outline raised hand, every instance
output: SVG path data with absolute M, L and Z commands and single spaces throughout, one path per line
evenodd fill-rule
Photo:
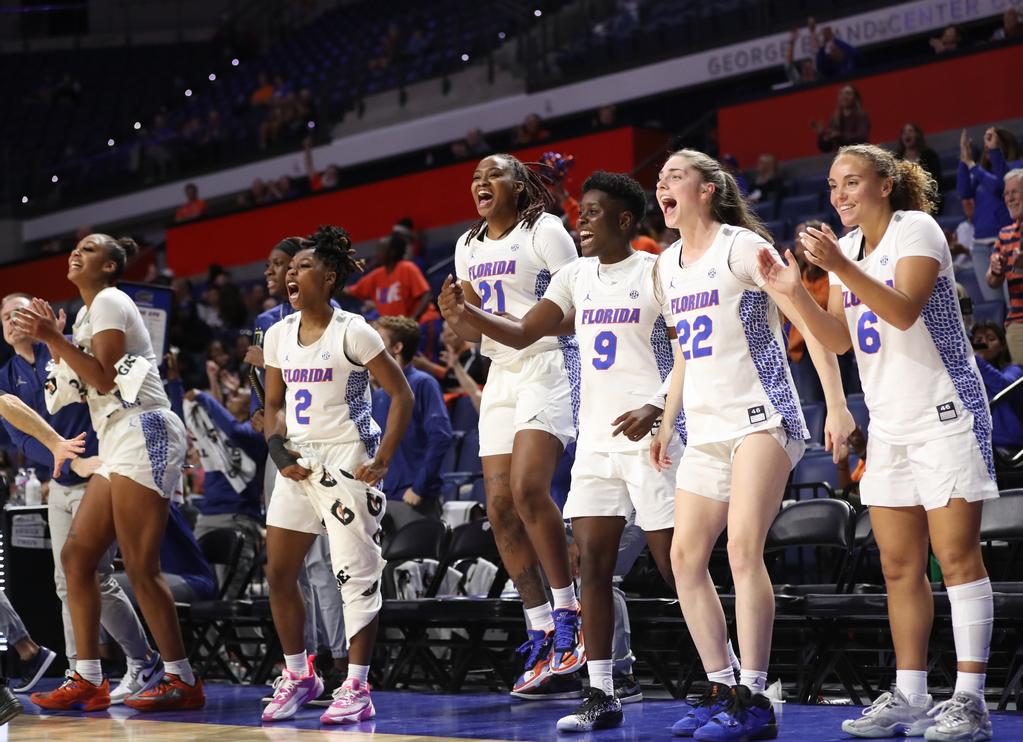
M 26 307 L 16 310 L 13 319 L 15 326 L 23 333 L 35 340 L 48 343 L 60 336 L 63 324 L 57 330 L 56 320 L 50 308 L 48 315 L 45 309 L 38 308 L 34 300 L 31 308 Z
M 758 252 L 758 261 L 760 273 L 770 287 L 789 297 L 793 296 L 801 283 L 801 277 L 797 263 L 791 251 L 786 250 L 783 263 L 778 261 L 774 252 L 773 248 L 761 247 Z
M 443 283 L 438 301 L 438 305 L 442 315 L 446 319 L 450 321 L 456 321 L 464 311 L 465 305 L 464 293 L 460 284 L 449 274 Z
M 842 252 L 838 242 L 838 238 L 827 224 L 823 224 L 823 231 L 811 227 L 800 233 L 799 238 L 805 250 L 805 255 L 808 261 L 826 271 L 834 272 L 840 269 L 848 260 Z
M 50 450 L 54 458 L 54 464 L 53 477 L 59 477 L 64 461 L 76 459 L 85 449 L 85 442 L 86 434 L 83 432 L 74 438 L 70 439 L 59 438 Z

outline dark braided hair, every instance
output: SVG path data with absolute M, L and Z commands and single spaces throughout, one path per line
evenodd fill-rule
M 123 274 L 128 260 L 139 252 L 139 247 L 131 237 L 114 238 L 106 234 L 97 233 L 92 235 L 108 253 L 108 259 L 115 263 L 115 269 L 108 279 L 109 285 L 115 285 Z
M 522 183 L 524 187 L 519 193 L 516 209 L 519 222 L 524 222 L 527 228 L 533 227 L 543 213 L 552 210 L 556 204 L 556 200 L 547 187 L 544 176 L 529 167 L 543 167 L 538 163 L 524 163 L 512 155 L 504 153 L 498 153 L 488 157 L 502 159 L 511 167 L 514 180 Z M 481 218 L 472 226 L 465 240 L 465 244 L 480 234 L 487 224 L 486 220 Z
M 321 226 L 311 235 L 302 242 L 302 249 L 313 249 L 314 257 L 321 261 L 328 269 L 335 272 L 337 277 L 335 284 L 334 291 L 339 291 L 346 284 L 348 277 L 354 273 L 363 271 L 364 261 L 356 258 L 349 234 L 343 227 L 328 225 Z
M 282 252 L 290 257 L 294 257 L 297 252 L 302 248 L 303 238 L 294 236 L 289 236 L 280 241 L 273 249 Z

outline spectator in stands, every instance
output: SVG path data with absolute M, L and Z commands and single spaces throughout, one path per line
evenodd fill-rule
M 992 321 L 978 322 L 973 328 L 972 342 L 977 362 L 989 400 L 1008 386 L 1023 376 L 1023 367 L 1011 360 L 1004 328 Z M 1023 447 L 1023 420 L 1020 415 L 1019 406 L 1007 400 L 991 408 L 992 420 L 992 442 L 995 447 L 1009 449 L 1013 455 Z
M 604 130 L 614 128 L 620 125 L 618 121 L 617 108 L 614 104 L 610 104 L 599 107 L 591 123 L 591 128 L 598 130 Z
M 870 119 L 863 106 L 859 92 L 853 85 L 847 84 L 840 89 L 837 98 L 836 107 L 826 127 L 814 120 L 810 127 L 817 133 L 819 149 L 823 152 L 833 152 L 845 145 L 869 142 L 870 132 Z
M 422 28 L 416 28 L 405 44 L 401 54 L 403 61 L 413 61 L 428 51 L 432 45 L 432 39 L 428 36 Z
M 1021 12 L 1018 8 L 1009 7 L 1003 14 L 1003 26 L 996 30 L 992 36 L 992 41 L 998 41 L 1009 40 L 1023 37 L 1023 21 L 1021 21 Z
M 439 380 L 443 390 L 447 394 L 463 392 L 476 400 L 475 407 L 479 408 L 478 401 L 480 389 L 486 382 L 490 366 L 490 359 L 480 353 L 478 345 L 464 340 L 444 321 L 441 338 L 444 349 L 441 353 L 440 364 L 432 363 L 421 355 L 417 356 L 414 361 L 417 368 L 432 374 Z
M 266 106 L 270 104 L 274 96 L 275 90 L 269 79 L 265 73 L 259 73 L 257 80 L 257 85 L 250 97 L 250 103 L 254 106 Z
M 811 36 L 811 50 L 815 57 L 815 66 L 818 76 L 825 79 L 850 75 L 855 71 L 859 61 L 859 53 L 852 45 L 838 38 L 830 26 L 823 26 L 818 37 L 814 20 L 810 18 L 808 25 Z
M 143 174 L 147 181 L 165 179 L 169 174 L 174 163 L 174 159 L 172 151 L 172 143 L 176 136 L 174 131 L 168 126 L 166 118 L 161 112 L 154 117 L 150 131 L 142 130 L 143 140 L 141 153 Z
M 403 258 L 408 245 L 401 235 L 393 233 L 389 237 L 380 239 L 377 254 L 378 267 L 366 274 L 354 284 L 343 289 L 344 294 L 359 300 L 372 302 L 377 312 L 382 316 L 406 316 L 421 322 L 436 319 L 436 311 L 432 305 L 433 295 L 423 273 L 416 264 Z
M 1007 282 L 1008 286 L 1009 307 L 1006 322 L 1007 345 L 1013 363 L 1023 364 L 1023 252 L 1021 248 L 1021 228 L 1023 224 L 1023 169 L 1017 168 L 1006 174 L 1004 180 L 1004 201 L 1012 221 L 1001 229 L 991 254 L 987 276 L 988 285 L 997 289 Z
M 642 221 L 637 225 L 635 237 L 631 240 L 630 245 L 634 250 L 646 252 L 651 254 L 658 255 L 663 252 L 663 248 L 647 225 Z
M 522 124 L 516 128 L 513 134 L 513 145 L 517 147 L 522 147 L 540 143 L 551 138 L 551 132 L 543 126 L 543 122 L 540 116 L 535 113 L 528 114 Z
M 894 152 L 896 159 L 919 163 L 923 169 L 929 173 L 936 183 L 941 183 L 941 168 L 939 156 L 935 150 L 928 146 L 923 130 L 917 124 L 909 122 L 904 124 Z
M 783 69 L 788 80 L 792 85 L 808 84 L 816 81 L 818 77 L 814 62 L 815 56 L 795 61 L 795 49 L 801 29 L 797 28 L 790 32 L 789 40 L 785 50 L 785 60 Z
M 395 23 L 391 23 L 384 36 L 381 37 L 377 55 L 369 60 L 368 65 L 369 69 L 375 71 L 381 71 L 386 69 L 390 66 L 399 50 L 401 43 L 402 35 L 401 28 Z
M 406 245 L 405 257 L 411 259 L 415 257 L 419 257 L 422 253 L 422 247 L 420 235 L 415 228 L 413 219 L 410 217 L 404 217 L 396 221 L 392 228 L 392 234 L 398 235 L 405 241 Z
M 457 160 L 467 159 L 468 157 L 478 158 L 490 153 L 492 149 L 484 137 L 482 132 L 479 128 L 473 127 L 467 131 L 465 137 L 452 143 L 451 150 L 453 157 Z
M 414 407 L 411 421 L 395 453 L 381 487 L 389 499 L 402 500 L 421 513 L 434 517 L 439 517 L 441 507 L 440 494 L 441 483 L 440 470 L 441 464 L 452 445 L 452 428 L 439 383 L 430 375 L 415 368 L 413 361 L 420 342 L 420 326 L 411 318 L 400 316 L 385 316 L 376 321 L 375 325 L 383 340 L 387 351 L 402 368 L 414 396 Z M 373 392 L 373 418 L 384 428 L 390 408 L 390 397 L 382 388 Z
M 809 389 L 814 400 L 823 400 L 823 391 L 815 369 L 806 351 L 805 339 L 798 328 L 792 322 L 788 335 L 788 355 L 796 384 L 802 395 Z M 798 236 L 809 228 L 821 230 L 824 224 L 818 220 L 808 220 L 797 225 L 794 231 L 794 254 L 800 267 L 801 279 L 808 292 L 821 307 L 826 309 L 829 295 L 829 281 L 827 272 L 807 261 L 803 255 L 804 249 Z
M 209 111 L 204 129 L 199 137 L 197 145 L 198 149 L 198 158 L 201 163 L 206 163 L 218 161 L 222 154 L 224 141 L 226 136 L 222 124 L 222 120 L 220 112 L 214 109 Z
M 269 185 L 269 189 L 275 200 L 285 200 L 297 197 L 299 193 L 292 180 L 289 175 L 281 175 L 276 181 Z
M 784 193 L 784 183 L 779 171 L 776 157 L 768 153 L 759 155 L 753 185 L 746 197 L 750 203 L 763 203 L 776 202 L 781 199 Z
M 175 222 L 179 223 L 192 220 L 201 216 L 206 212 L 207 204 L 205 200 L 200 198 L 197 186 L 193 183 L 187 183 L 184 189 L 186 197 L 186 202 L 177 209 L 175 215 Z
M 960 160 L 957 173 L 957 193 L 961 199 L 974 198 L 974 231 L 973 262 L 978 278 L 988 272 L 992 251 L 1000 229 L 1011 221 L 1003 196 L 1006 174 L 1012 169 L 1023 167 L 1019 148 L 1015 136 L 1007 130 L 997 127 L 989 127 L 984 133 L 984 151 L 979 162 L 975 162 L 973 145 L 967 131 L 963 129 L 960 139 Z M 996 301 L 1002 299 L 1002 291 L 987 288 L 995 286 L 989 282 L 981 282 L 981 290 L 985 301 Z
M 745 177 L 742 172 L 737 158 L 732 154 L 727 153 L 722 156 L 720 161 L 723 167 L 735 180 L 739 188 L 742 195 L 745 197 L 749 190 L 748 184 Z
M 263 434 L 255 430 L 249 419 L 251 391 L 241 386 L 229 395 L 224 405 L 218 402 L 211 394 L 194 389 L 184 395 L 183 411 L 185 424 L 196 444 L 204 474 L 203 487 L 204 498 L 198 506 L 200 511 L 195 530 L 197 539 L 216 528 L 233 528 L 241 531 L 245 538 L 231 587 L 231 595 L 239 596 L 244 586 L 243 581 L 262 545 L 262 491 L 267 448 Z M 168 384 L 168 396 L 172 394 Z
M 248 191 L 238 196 L 238 202 L 240 206 L 247 208 L 269 203 L 277 199 L 274 192 L 270 189 L 265 181 L 260 178 L 255 178 L 252 182 Z
M 340 179 L 340 167 L 335 164 L 329 164 L 322 173 L 317 171 L 314 165 L 312 150 L 312 143 L 313 139 L 311 135 L 307 135 L 303 140 L 304 154 L 304 163 L 310 191 L 315 192 L 332 189 L 338 187 Z
M 940 55 L 952 52 L 957 51 L 962 41 L 962 35 L 960 29 L 955 25 L 949 25 L 943 29 L 942 36 L 931 38 L 929 43 L 935 54 Z

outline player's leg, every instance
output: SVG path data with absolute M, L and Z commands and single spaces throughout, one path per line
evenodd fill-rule
M 573 538 L 579 549 L 583 622 L 586 627 L 587 668 L 590 681 L 590 691 L 585 701 L 574 713 L 559 720 L 557 726 L 560 731 L 587 731 L 618 726 L 623 718 L 621 703 L 615 698 L 613 679 L 612 639 L 614 624 L 614 612 L 612 582 L 619 544 L 626 520 L 620 516 L 572 517 Z
M 60 557 L 67 585 L 68 600 L 75 639 L 77 657 L 75 673 L 60 687 L 51 692 L 31 694 L 33 703 L 47 710 L 102 710 L 110 705 L 109 683 L 102 676 L 99 654 L 100 597 L 96 577 L 97 565 L 115 539 L 115 532 L 110 484 L 101 476 L 92 476 L 69 529 Z

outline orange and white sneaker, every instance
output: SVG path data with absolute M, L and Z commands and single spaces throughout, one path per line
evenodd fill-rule
M 203 708 L 205 701 L 205 697 L 202 680 L 197 677 L 194 685 L 188 685 L 176 675 L 167 672 L 160 681 L 153 687 L 130 696 L 124 701 L 125 705 L 140 711 L 178 711 L 197 710 Z
M 48 710 L 71 710 L 89 712 L 107 710 L 111 704 L 111 699 L 108 680 L 104 678 L 100 685 L 94 685 L 77 673 L 69 671 L 65 677 L 65 682 L 53 691 L 45 692 L 38 692 L 31 694 L 30 700 L 39 707 Z
M 553 632 L 548 633 L 541 630 L 527 630 L 528 640 L 517 649 L 518 653 L 526 656 L 524 672 L 516 679 L 511 694 L 518 697 L 541 686 L 551 677 L 550 660 L 553 637 Z
M 583 667 L 586 662 L 585 647 L 581 625 L 579 609 L 555 609 L 552 613 L 555 626 L 550 665 L 551 672 L 556 675 L 566 675 L 574 673 Z

